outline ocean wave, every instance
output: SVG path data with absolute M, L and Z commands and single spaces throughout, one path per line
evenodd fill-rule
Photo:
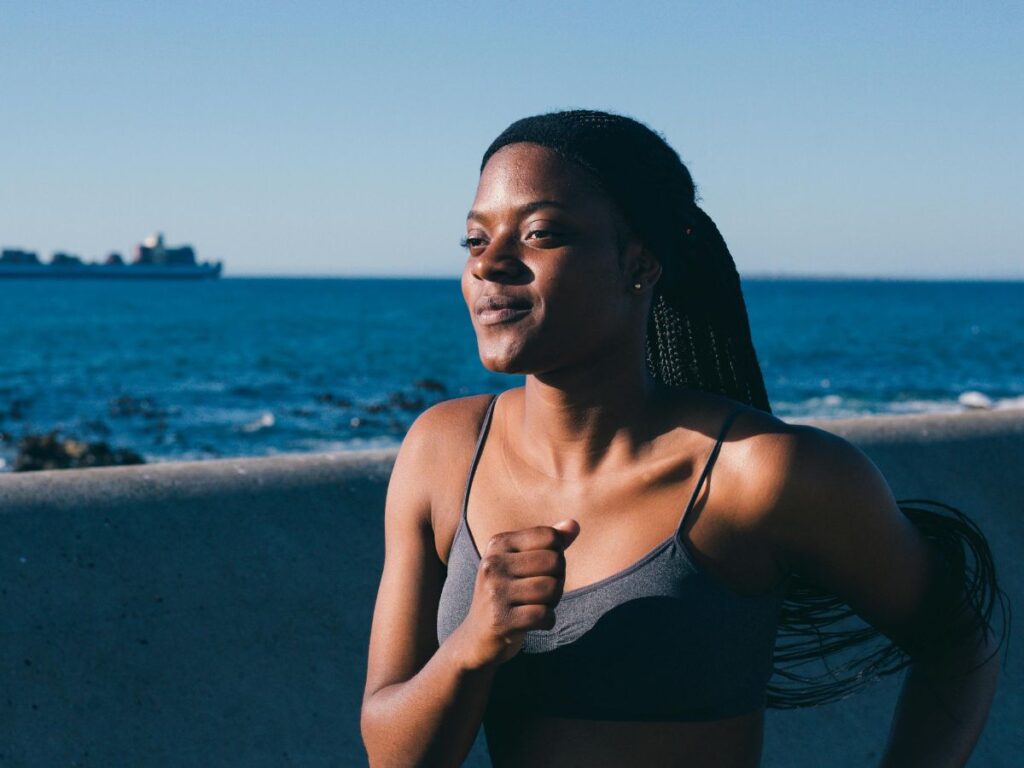
M 995 401 L 992 409 L 999 410 L 1024 409 L 1024 395 L 1013 397 L 1001 398 Z
M 238 428 L 241 432 L 252 433 L 262 431 L 274 427 L 276 423 L 276 418 L 272 412 L 264 412 L 255 420 L 242 425 Z
M 816 419 L 849 418 L 872 415 L 950 414 L 982 410 L 1011 410 L 1024 409 L 1024 395 L 1005 397 L 990 397 L 977 390 L 968 390 L 956 396 L 932 399 L 912 398 L 884 401 L 841 396 L 836 394 L 812 397 L 797 401 L 775 400 L 772 404 L 773 412 L 777 415 L 783 417 Z

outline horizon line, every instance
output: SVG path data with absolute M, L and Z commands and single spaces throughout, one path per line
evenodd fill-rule
M 1024 282 L 1024 275 L 918 275 L 896 274 L 841 274 L 762 272 L 740 274 L 741 281 L 753 280 L 862 281 L 926 282 Z M 250 273 L 222 273 L 220 279 L 350 279 L 377 280 L 423 280 L 456 281 L 460 279 L 458 275 L 412 274 L 332 273 L 291 273 L 254 272 Z

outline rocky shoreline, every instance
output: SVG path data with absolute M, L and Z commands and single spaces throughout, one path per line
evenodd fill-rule
M 436 402 L 465 394 L 467 389 L 432 378 L 418 378 L 403 386 L 387 389 L 371 398 L 361 398 L 344 389 L 311 388 L 299 397 L 289 397 L 290 392 L 237 383 L 201 402 L 176 402 L 152 393 L 121 393 L 88 405 L 79 405 L 82 412 L 69 419 L 41 418 L 33 399 L 8 389 L 6 403 L 0 397 L 0 473 L 126 465 L 163 461 L 194 460 L 397 446 L 417 416 Z M 1004 410 L 1016 403 L 994 400 L 974 391 L 962 394 L 955 405 L 966 411 Z M 211 423 L 208 410 L 222 405 L 232 418 Z
M 60 436 L 56 431 L 43 435 L 28 435 L 19 440 L 17 448 L 18 452 L 12 467 L 14 472 L 20 472 L 63 469 L 81 469 L 93 467 L 142 464 L 146 463 L 142 456 L 128 449 L 110 447 L 106 442 L 88 442 Z
M 105 419 L 92 414 L 79 420 L 77 430 L 57 423 L 44 431 L 30 428 L 32 400 L 24 397 L 13 398 L 0 408 L 0 471 L 21 472 L 143 464 L 148 460 L 139 450 L 112 444 L 121 431 L 109 422 L 135 422 L 159 447 L 182 440 L 183 430 L 170 423 L 182 415 L 180 407 L 165 406 L 152 396 L 120 394 L 107 401 Z M 400 440 L 417 415 L 438 401 L 451 397 L 449 387 L 437 379 L 421 378 L 406 387 L 370 402 L 359 402 L 338 392 L 324 391 L 315 394 L 309 407 L 284 407 L 264 411 L 254 421 L 237 424 L 232 431 L 242 434 L 266 433 L 280 427 L 281 418 L 295 417 L 328 421 L 340 415 L 339 427 L 349 434 L 389 434 Z M 196 447 L 210 458 L 220 457 L 222 451 L 209 442 L 199 442 Z M 155 459 L 166 458 L 161 452 Z

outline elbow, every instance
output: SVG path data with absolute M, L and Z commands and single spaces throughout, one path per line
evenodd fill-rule
M 416 716 L 401 716 L 388 706 L 385 693 L 378 692 L 364 698 L 360 713 L 360 730 L 370 768 L 409 768 L 413 766 L 432 766 L 457 768 L 463 759 L 437 752 L 437 743 L 432 744 L 415 733 Z
M 940 641 L 911 655 L 913 666 L 933 678 L 945 679 L 952 683 L 969 679 L 994 689 L 999 670 L 1002 644 L 988 626 L 977 626 L 970 632 L 964 633 L 954 639 L 947 636 L 944 643 Z
M 385 720 L 381 715 L 378 704 L 374 700 L 373 696 L 369 695 L 363 698 L 360 714 L 360 732 L 367 755 L 369 765 L 375 767 L 388 765 L 384 755 L 381 742 L 382 726 Z
M 385 692 L 380 691 L 364 696 L 360 713 L 360 731 L 370 768 L 398 768 L 424 764 L 423 760 L 417 756 L 417 750 L 401 737 L 402 731 L 397 713 L 388 709 Z

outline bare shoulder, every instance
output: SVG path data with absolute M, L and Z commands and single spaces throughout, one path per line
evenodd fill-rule
M 722 396 L 699 392 L 688 407 L 701 414 L 699 422 L 695 422 L 692 426 L 706 435 L 710 444 L 732 413 L 732 419 L 722 437 L 723 444 L 714 469 L 720 476 L 727 475 L 728 482 L 720 484 L 738 492 L 729 496 L 759 496 L 786 471 L 787 463 L 785 457 L 791 455 L 796 448 L 816 439 L 808 435 L 808 430 L 822 432 L 809 427 L 791 424 L 774 415 L 759 408 Z
M 736 412 L 723 437 L 723 444 L 715 465 L 720 481 L 718 488 L 720 507 L 728 510 L 733 524 L 749 531 L 763 524 L 765 515 L 773 509 L 790 472 L 796 464 L 795 455 L 798 451 L 814 452 L 808 445 L 818 439 L 806 431 L 812 428 L 791 424 L 772 414 L 755 407 L 726 398 L 715 396 L 707 401 L 707 412 L 711 420 L 707 426 L 707 434 L 713 438 L 718 425 L 722 424 L 731 412 Z
M 815 508 L 820 513 L 819 503 L 830 500 L 834 502 L 837 495 L 854 494 L 853 498 L 888 496 L 889 490 L 884 478 L 876 465 L 862 450 L 842 437 L 825 429 L 806 424 L 789 424 L 773 417 L 767 417 L 776 423 L 771 425 L 764 417 L 747 419 L 747 428 L 753 430 L 747 441 L 748 459 L 757 470 L 748 475 L 766 511 L 773 511 L 776 517 L 783 514 L 798 516 Z
M 406 440 L 420 441 L 425 440 L 448 442 L 447 441 L 465 439 L 467 431 L 472 432 L 474 439 L 482 417 L 493 396 L 488 393 L 450 399 L 436 403 L 419 414 L 406 434 Z
M 421 525 L 430 528 L 441 560 L 446 561 L 460 513 L 461 495 L 484 415 L 493 395 L 483 394 L 450 399 L 433 405 L 418 416 L 404 438 L 395 467 L 389 493 L 413 492 L 423 500 L 417 507 L 422 511 Z
M 720 480 L 718 494 L 728 497 L 726 507 L 742 518 L 733 521 L 744 525 L 759 526 L 811 513 L 821 514 L 821 501 L 857 488 L 878 494 L 888 490 L 883 477 L 868 456 L 841 436 L 811 425 L 793 424 L 761 409 L 720 396 L 703 394 L 695 406 L 704 414 L 701 429 L 711 440 L 731 411 L 737 411 L 723 438 L 723 445 L 715 465 Z
M 730 466 L 741 474 L 746 496 L 751 500 L 751 511 L 778 517 L 782 514 L 798 515 L 824 501 L 859 487 L 863 492 L 886 495 L 888 487 L 878 468 L 863 451 L 842 437 L 819 427 L 803 424 L 792 424 L 756 408 L 744 406 L 731 427 L 727 439 L 732 442 Z
M 410 428 L 403 442 L 403 451 L 408 443 L 410 448 L 436 467 L 462 455 L 467 445 L 471 447 L 475 444 L 485 411 L 494 396 L 489 394 L 480 394 L 442 401 L 421 412 Z
M 831 564 L 819 562 L 822 557 L 838 559 L 837 550 L 855 548 L 861 552 L 880 553 L 898 544 L 904 559 L 920 559 L 920 550 L 909 522 L 900 511 L 888 482 L 876 464 L 861 449 L 839 435 L 811 425 L 789 424 L 768 414 L 754 413 L 736 421 L 742 447 L 733 453 L 743 465 L 743 508 L 746 521 L 773 549 L 776 560 L 784 570 L 800 569 L 820 572 Z

